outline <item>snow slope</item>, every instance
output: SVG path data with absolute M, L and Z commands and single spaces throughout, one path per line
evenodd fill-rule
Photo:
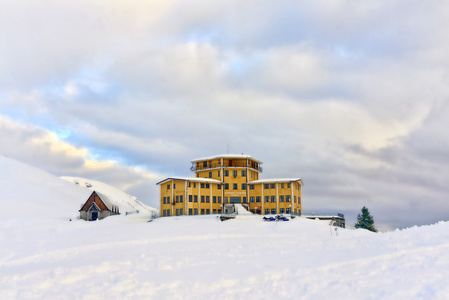
M 78 198 L 91 192 L 72 183 L 59 180 L 46 173 L 0 157 L 0 299 L 7 299 L 266 299 L 270 298 L 289 299 L 449 299 L 449 287 L 446 282 L 449 275 L 449 223 L 441 222 L 437 224 L 383 233 L 372 233 L 365 230 L 334 230 L 324 221 L 296 218 L 288 222 L 263 222 L 261 216 L 238 215 L 236 219 L 222 222 L 215 216 L 201 216 L 160 218 L 150 222 L 138 215 L 121 215 L 94 222 L 80 220 L 68 221 L 72 204 L 78 209 Z M 53 208 L 43 210 L 41 206 Z
M 97 191 L 107 196 L 110 201 L 119 206 L 120 210 L 120 213 L 124 214 L 128 213 L 137 213 L 135 212 L 150 214 L 153 212 L 157 212 L 157 210 L 146 205 L 140 202 L 137 198 L 126 193 L 114 187 L 102 182 L 83 178 L 79 177 L 73 177 L 65 176 L 60 178 L 77 185 L 81 187 L 85 187 L 92 191 Z
M 86 201 L 91 192 L 87 189 L 79 187 L 62 180 L 57 177 L 38 169 L 6 157 L 0 155 L 0 205 L 1 203 L 0 216 L 0 220 L 21 218 L 22 219 L 67 219 L 75 217 L 79 215 L 80 203 Z

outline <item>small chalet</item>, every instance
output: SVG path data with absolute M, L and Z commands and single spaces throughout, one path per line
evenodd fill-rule
M 80 213 L 80 218 L 85 220 L 90 221 L 100 220 L 108 216 L 115 215 L 119 215 L 119 206 L 113 205 L 111 201 L 104 195 L 95 191 L 93 192 L 85 203 L 84 203 L 79 211 Z

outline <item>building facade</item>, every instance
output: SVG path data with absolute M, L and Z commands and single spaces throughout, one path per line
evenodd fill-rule
M 195 173 L 195 177 L 173 177 L 167 178 L 157 183 L 160 187 L 160 207 L 161 217 L 177 215 L 192 215 L 221 214 L 224 205 L 233 203 L 244 204 L 252 212 L 258 214 L 292 214 L 301 215 L 301 189 L 304 182 L 299 178 L 259 179 L 262 169 L 262 162 L 248 155 L 233 155 L 228 154 L 192 160 L 191 171 Z

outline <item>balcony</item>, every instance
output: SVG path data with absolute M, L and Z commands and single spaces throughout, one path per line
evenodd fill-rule
M 250 161 L 247 165 L 246 161 L 234 161 L 230 162 L 226 162 L 222 164 L 220 163 L 210 163 L 204 164 L 201 162 L 198 166 L 194 165 L 191 166 L 190 170 L 193 171 L 205 170 L 224 167 L 228 167 L 233 168 L 233 167 L 238 168 L 247 167 L 262 172 L 263 168 L 259 165 L 254 163 L 252 165 Z

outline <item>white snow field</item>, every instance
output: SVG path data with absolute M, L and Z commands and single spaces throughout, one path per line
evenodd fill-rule
M 100 221 L 88 222 L 76 218 L 80 204 L 91 192 L 76 185 L 9 159 L 0 156 L 0 299 L 268 299 L 274 297 L 278 299 L 449 299 L 449 223 L 443 222 L 434 225 L 410 228 L 386 233 L 372 233 L 365 230 L 338 229 L 336 233 L 326 222 L 299 218 L 286 222 L 263 222 L 261 216 L 239 214 L 236 219 L 222 222 L 215 216 L 176 217 L 160 218 L 150 222 L 145 214 L 112 216 Z

